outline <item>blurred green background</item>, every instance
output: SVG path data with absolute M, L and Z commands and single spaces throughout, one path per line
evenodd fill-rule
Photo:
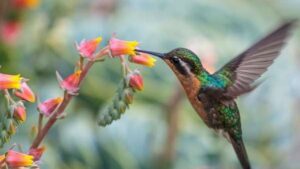
M 212 0 L 92 0 L 40 0 L 39 5 L 22 12 L 20 16 L 20 30 L 18 36 L 9 40 L 2 37 L 0 45 L 0 55 L 1 72 L 11 74 L 20 72 L 23 76 L 30 79 L 30 84 L 41 100 L 62 95 L 62 91 L 58 87 L 55 75 L 56 69 L 64 76 L 71 73 L 78 56 L 73 42 L 100 36 L 103 37 L 102 47 L 115 32 L 118 38 L 139 41 L 143 49 L 165 52 L 177 47 L 187 47 L 196 52 L 210 70 L 218 69 L 222 65 L 238 54 L 286 20 L 293 18 L 300 18 L 300 0 L 226 0 L 222 1 Z M 45 144 L 47 149 L 41 161 L 41 169 L 80 169 L 84 168 L 97 169 L 162 169 L 166 168 L 183 169 L 239 169 L 240 165 L 230 144 L 206 127 L 194 111 L 183 94 L 178 81 L 165 64 L 159 61 L 152 69 L 136 66 L 142 70 L 145 82 L 145 90 L 135 96 L 134 103 L 121 119 L 106 127 L 98 127 L 96 119 L 98 112 L 113 96 L 121 75 L 119 59 L 107 59 L 106 61 L 95 65 L 80 90 L 80 95 L 73 100 L 67 111 L 68 115 L 64 120 L 59 121 L 46 138 Z M 300 31 L 299 24 L 281 55 L 264 75 L 265 82 L 252 93 L 237 99 L 240 110 L 245 143 L 253 169 L 300 169 L 300 75 Z M 28 120 L 21 127 L 9 144 L 21 143 L 26 150 L 30 145 L 30 129 L 37 121 L 38 114 L 34 105 L 28 105 Z M 6 17 L 4 14 L 8 9 L 3 5 L 7 0 L 1 0 L 2 4 L 0 12 L 2 24 Z

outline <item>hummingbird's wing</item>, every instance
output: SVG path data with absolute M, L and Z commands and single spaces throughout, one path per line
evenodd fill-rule
M 225 81 L 225 85 L 226 89 L 225 95 L 234 98 L 253 89 L 252 83 L 262 75 L 273 62 L 274 59 L 279 55 L 281 50 L 283 47 L 291 29 L 294 23 L 293 21 L 286 23 L 258 42 L 241 54 L 233 59 L 229 62 L 213 75 L 216 76 Z

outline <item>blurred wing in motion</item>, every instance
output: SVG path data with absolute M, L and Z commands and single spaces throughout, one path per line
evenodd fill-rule
M 227 64 L 214 74 L 214 76 L 219 76 L 227 82 L 226 87 L 225 96 L 230 96 L 228 97 L 234 98 L 249 91 L 253 90 L 252 83 L 262 75 L 278 56 L 285 43 L 291 29 L 295 22 L 288 22 L 277 29 L 244 52 L 229 62 Z

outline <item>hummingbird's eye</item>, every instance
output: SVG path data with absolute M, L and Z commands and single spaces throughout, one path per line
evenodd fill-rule
M 173 56 L 172 59 L 173 62 L 175 63 L 179 63 L 180 61 L 180 60 L 177 56 Z

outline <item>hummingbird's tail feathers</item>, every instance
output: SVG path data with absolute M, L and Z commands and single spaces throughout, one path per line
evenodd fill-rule
M 230 140 L 236 154 L 243 168 L 244 169 L 251 169 L 251 167 L 247 154 L 243 141 L 244 140 L 237 140 L 229 134 Z

